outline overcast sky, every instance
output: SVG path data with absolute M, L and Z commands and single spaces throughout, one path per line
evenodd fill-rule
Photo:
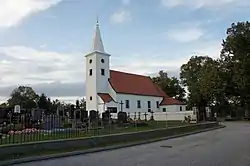
M 38 93 L 45 92 L 50 96 L 68 100 L 74 100 L 85 95 L 85 62 L 84 55 L 90 51 L 93 33 L 97 14 L 98 13 L 105 50 L 111 54 L 111 68 L 113 69 L 140 74 L 154 74 L 161 70 L 166 70 L 172 75 L 178 75 L 180 66 L 187 61 L 193 55 L 208 55 L 215 58 L 219 56 L 219 52 L 221 48 L 220 44 L 225 35 L 226 29 L 232 22 L 239 21 L 244 21 L 250 18 L 250 0 L 244 0 L 147 0 L 143 1 L 131 0 L 0 0 L 0 102 L 8 97 L 12 89 L 20 85 L 31 85 Z

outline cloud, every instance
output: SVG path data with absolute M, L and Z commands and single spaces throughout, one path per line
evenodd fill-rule
M 80 96 L 84 96 L 85 94 L 85 85 L 84 81 L 80 81 L 82 82 L 64 83 L 59 82 L 45 83 L 41 83 L 33 85 L 32 86 L 33 89 L 39 94 L 44 93 L 48 96 L 57 97 L 61 97 Z M 1 87 L 0 88 L 0 94 L 3 96 L 8 96 L 11 94 L 12 90 L 18 87 L 19 86 L 12 85 L 11 86 Z
M 12 46 L 10 47 L 0 47 L 0 92 L 1 96 L 0 100 L 5 100 L 7 95 L 8 97 L 12 90 L 20 85 L 25 85 L 33 87 L 36 92 L 40 93 L 45 92 L 49 96 L 60 97 L 71 96 L 75 100 L 76 96 L 85 96 L 85 86 L 84 82 L 85 76 L 85 57 L 80 53 L 74 53 L 64 54 L 55 52 L 43 51 L 38 50 L 22 46 Z
M 0 3 L 0 28 L 6 28 L 18 25 L 23 19 L 37 12 L 45 10 L 57 4 L 63 0 L 1 0 Z
M 223 7 L 224 10 L 225 8 L 226 7 L 230 7 L 228 6 L 235 7 L 242 7 L 248 5 L 250 5 L 250 1 L 248 0 L 187 0 L 161 0 L 161 4 L 166 7 L 172 8 L 173 7 L 183 6 L 196 9 L 200 8 L 204 8 L 217 9 L 221 7 Z
M 124 23 L 129 22 L 133 19 L 132 18 L 131 14 L 129 10 L 122 9 L 122 10 L 116 12 L 112 14 L 110 18 L 111 22 L 116 24 L 120 24 Z
M 168 32 L 163 33 L 164 37 L 166 37 L 171 40 L 173 40 L 179 42 L 190 42 L 198 40 L 204 35 L 204 31 L 199 25 L 194 23 L 195 24 L 190 24 L 184 25 L 186 24 L 181 25 L 177 25 L 173 27 L 166 31 Z
M 122 4 L 125 5 L 129 5 L 131 1 L 129 0 L 122 0 Z
M 0 73 L 1 77 L 0 82 L 0 86 L 4 86 L 22 84 L 27 84 L 48 83 L 56 81 L 66 82 L 83 80 L 82 79 L 85 75 L 85 68 L 83 67 L 85 62 L 85 58 L 79 53 L 63 54 L 55 52 L 44 51 L 40 51 L 35 49 L 22 46 L 12 46 L 10 47 L 0 47 Z
M 14 88 L 20 85 L 27 85 L 33 87 L 36 92 L 40 93 L 44 92 L 52 98 L 58 98 L 68 102 L 71 102 L 84 96 L 85 96 L 85 58 L 83 53 L 71 53 L 65 54 L 35 49 L 22 46 L 12 46 L 10 47 L 0 47 L 0 95 L 1 93 L 0 101 L 6 99 Z M 219 58 L 220 47 L 220 41 L 209 41 L 203 40 L 201 41 L 196 41 L 192 43 L 192 47 L 185 48 L 182 50 L 177 50 L 174 52 L 166 50 L 161 50 L 152 57 L 152 53 L 134 53 L 124 56 L 111 55 L 111 69 L 138 74 L 153 76 L 157 75 L 159 70 L 163 70 L 168 72 L 170 76 L 174 76 L 178 77 L 179 75 L 181 65 L 187 62 L 192 55 L 207 55 L 215 58 Z

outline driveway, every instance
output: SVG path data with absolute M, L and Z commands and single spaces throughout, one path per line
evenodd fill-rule
M 149 144 L 126 148 L 90 154 L 57 159 L 17 165 L 15 166 L 99 166 L 97 165 L 104 166 L 250 166 L 250 123 L 238 122 L 230 122 L 224 124 L 228 127 L 221 129 L 207 132 L 188 136 L 164 141 Z

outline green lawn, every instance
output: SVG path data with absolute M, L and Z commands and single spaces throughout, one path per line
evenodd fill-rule
M 81 130 L 62 132 L 43 133 L 25 134 L 19 134 L 7 136 L 4 136 L 5 138 L 0 139 L 0 145 L 13 144 L 18 144 L 28 142 L 42 141 L 49 140 L 69 139 L 70 138 L 80 138 L 96 136 L 101 135 L 115 134 L 119 133 L 136 132 L 150 130 L 155 129 L 166 128 L 166 121 L 150 121 L 152 122 L 148 122 L 148 126 L 144 126 L 138 127 L 131 125 L 133 126 L 123 127 L 117 127 L 111 126 L 106 128 L 93 130 L 83 131 L 85 130 Z M 180 126 L 186 124 L 179 121 L 168 121 L 167 123 L 167 127 Z

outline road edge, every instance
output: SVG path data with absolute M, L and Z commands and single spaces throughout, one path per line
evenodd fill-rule
M 191 135 L 200 133 L 214 130 L 221 129 L 225 127 L 227 127 L 223 125 L 221 125 L 216 127 L 200 130 L 195 131 L 182 134 L 175 135 L 166 137 L 149 140 L 130 143 L 119 145 L 109 146 L 105 147 L 97 148 L 86 150 L 82 150 L 70 152 L 61 153 L 48 155 L 40 156 L 36 156 L 24 158 L 16 159 L 12 160 L 8 160 L 1 162 L 0 161 L 0 166 L 7 166 L 17 164 L 21 164 L 26 163 L 39 161 L 53 159 L 67 157 L 79 155 L 83 155 L 85 154 L 98 152 L 107 151 L 123 148 L 134 146 L 142 145 L 165 140 L 181 137 Z

